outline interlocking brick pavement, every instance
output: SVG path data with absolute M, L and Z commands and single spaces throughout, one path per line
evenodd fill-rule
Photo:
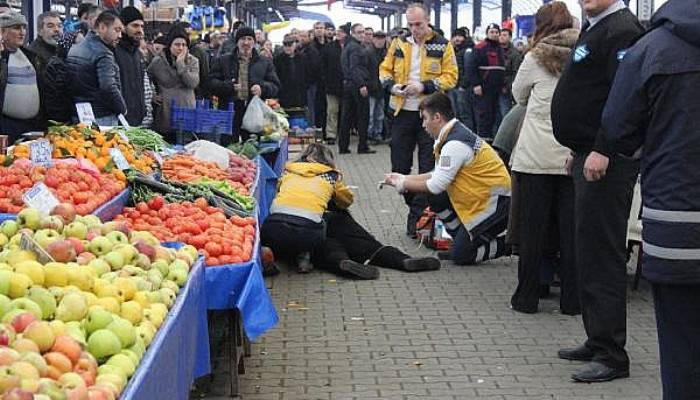
M 241 397 L 246 400 L 298 400 L 500 399 L 557 399 L 566 400 L 603 399 L 660 399 L 658 354 L 653 304 L 648 286 L 643 281 L 638 291 L 630 291 L 628 306 L 628 349 L 631 359 L 631 378 L 600 384 L 576 384 L 568 378 L 582 364 L 558 359 L 555 354 L 559 348 L 579 344 L 584 338 L 581 318 L 559 314 L 557 295 L 541 301 L 539 314 L 525 315 L 511 311 L 507 305 L 517 280 L 517 259 L 506 258 L 475 266 L 457 266 L 445 263 L 440 271 L 412 274 L 383 269 L 377 281 L 353 281 L 316 271 L 308 275 L 286 272 L 268 281 L 271 293 L 280 315 L 280 324 L 253 344 L 252 356 L 245 359 L 247 372 L 241 379 Z M 357 186 L 353 215 L 382 241 L 402 248 L 415 255 L 428 253 L 404 235 L 406 208 L 393 189 L 377 190 L 377 183 L 390 168 L 388 146 L 378 146 L 376 155 L 344 155 L 338 160 L 347 184 Z

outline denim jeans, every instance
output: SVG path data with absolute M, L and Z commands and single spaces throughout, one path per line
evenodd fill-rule
M 369 97 L 369 107 L 370 111 L 368 131 L 368 138 L 373 139 L 382 139 L 382 135 L 384 126 L 384 101 L 383 97 Z
M 468 96 L 469 94 L 466 90 L 458 89 L 453 89 L 447 92 L 452 102 L 453 108 L 455 111 L 455 115 L 459 121 L 463 123 L 466 126 L 473 130 L 475 129 L 474 114 L 472 109 L 472 105 Z

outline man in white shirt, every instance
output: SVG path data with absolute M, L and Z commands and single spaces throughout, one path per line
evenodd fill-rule
M 431 210 L 436 213 L 453 239 L 451 252 L 439 254 L 440 258 L 450 259 L 457 265 L 468 265 L 510 254 L 504 241 L 510 200 L 510 176 L 499 156 L 489 145 L 455 118 L 449 96 L 435 92 L 420 103 L 420 110 L 425 131 L 434 139 L 435 168 L 431 172 L 418 175 L 387 174 L 385 183 L 394 187 L 401 193 L 428 193 Z

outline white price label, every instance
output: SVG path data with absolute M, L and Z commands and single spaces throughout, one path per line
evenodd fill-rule
M 131 167 L 126 159 L 120 150 L 115 148 L 111 148 L 109 151 L 113 161 L 117 168 L 121 170 L 126 170 L 131 168 Z
M 58 199 L 52 194 L 47 186 L 43 182 L 39 182 L 26 192 L 23 197 L 24 202 L 28 207 L 37 209 L 47 216 L 59 203 Z
M 45 167 L 50 167 L 52 164 L 52 151 L 53 149 L 51 144 L 48 140 L 44 139 L 33 141 L 30 145 L 30 155 L 32 163 L 36 165 L 41 165 Z
M 129 129 L 130 127 L 130 125 L 123 114 L 118 114 L 118 119 L 121 125 L 126 128 Z
M 77 103 L 75 104 L 78 116 L 80 122 L 88 125 L 92 125 L 96 120 L 91 104 L 86 102 L 81 103 Z
M 45 251 L 35 240 L 26 233 L 22 233 L 20 240 L 20 249 L 34 252 L 37 256 L 39 263 L 46 264 L 55 261 L 50 254 Z

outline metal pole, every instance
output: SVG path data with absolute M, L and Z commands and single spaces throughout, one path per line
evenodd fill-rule
M 454 32 L 458 27 L 459 26 L 458 21 L 458 17 L 459 5 L 458 0 L 450 0 L 451 14 L 451 32 Z
M 434 25 L 438 30 L 441 26 L 441 1 L 439 0 L 433 0 L 433 11 L 435 15 L 434 20 L 435 21 Z
M 502 0 L 502 21 L 505 21 L 511 17 L 512 11 L 512 0 Z
M 482 0 L 474 0 L 473 5 L 473 21 L 472 32 L 476 32 L 475 31 L 477 27 L 481 26 L 482 22 Z

